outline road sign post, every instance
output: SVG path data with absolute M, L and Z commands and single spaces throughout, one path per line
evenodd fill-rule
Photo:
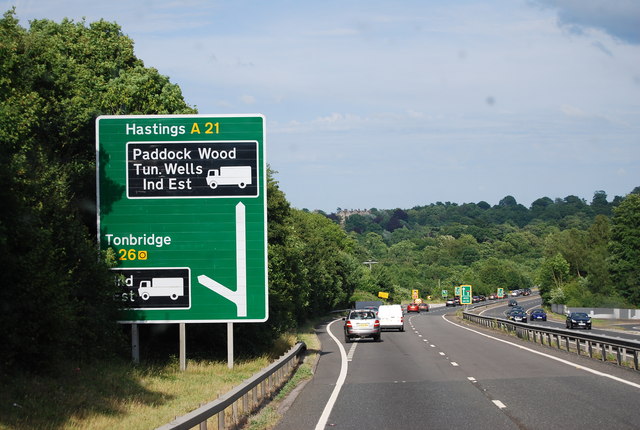
M 118 261 L 114 277 L 121 290 L 117 298 L 122 304 L 121 323 L 247 322 L 262 322 L 268 319 L 266 214 L 266 173 L 264 117 L 259 115 L 156 115 L 152 116 L 101 116 L 96 121 L 98 217 L 98 239 L 102 250 L 112 249 Z

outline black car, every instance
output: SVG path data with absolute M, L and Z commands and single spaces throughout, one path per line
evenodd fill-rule
M 508 317 L 509 319 L 517 322 L 522 322 L 526 323 L 527 321 L 527 313 L 521 310 L 515 310 L 511 312 L 510 313 Z
M 592 326 L 591 319 L 587 313 L 581 312 L 572 312 L 567 315 L 566 322 L 566 328 L 570 328 L 572 329 L 576 327 L 584 328 L 590 330 L 591 330 Z
M 518 304 L 516 300 L 515 299 L 511 299 L 510 301 L 509 299 L 508 306 L 516 306 Z
M 547 321 L 547 315 L 545 311 L 542 309 L 538 308 L 530 311 L 530 315 L 529 318 L 531 321 L 538 320 Z
M 519 312 L 525 312 L 524 308 L 523 308 L 520 306 L 513 306 L 515 307 L 507 308 L 507 309 L 504 313 L 507 318 L 509 318 L 512 313 Z

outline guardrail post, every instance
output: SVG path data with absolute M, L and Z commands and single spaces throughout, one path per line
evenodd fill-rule
M 218 413 L 218 430 L 224 430 L 225 428 L 225 410 L 222 410 L 222 411 Z

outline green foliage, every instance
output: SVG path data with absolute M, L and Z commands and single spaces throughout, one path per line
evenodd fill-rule
M 465 283 L 473 284 L 476 293 L 488 294 L 500 287 L 507 289 L 524 288 L 539 284 L 545 300 L 560 300 L 564 303 L 620 303 L 633 294 L 620 295 L 612 280 L 613 267 L 617 268 L 618 281 L 624 278 L 627 285 L 639 277 L 630 274 L 627 278 L 622 275 L 633 266 L 620 259 L 609 258 L 612 236 L 609 216 L 624 200 L 617 196 L 609 203 L 605 191 L 596 191 L 591 204 L 573 195 L 553 200 L 546 197 L 535 200 L 529 209 L 517 203 L 513 196 L 507 196 L 493 207 L 486 202 L 458 204 L 449 202 L 416 207 L 405 211 L 372 209 L 347 218 L 343 227 L 358 241 L 359 249 L 356 254 L 366 260 L 372 259 L 380 263 L 375 266 L 378 273 L 386 273 L 384 289 L 407 295 L 411 289 L 420 289 L 421 295 L 438 294 L 443 288 L 453 295 L 453 287 Z M 373 294 L 380 284 L 366 280 L 366 291 Z M 631 228 L 623 236 L 632 237 Z
M 633 193 L 627 196 L 614 211 L 614 216 L 612 221 L 611 238 L 609 249 L 611 257 L 610 261 L 611 273 L 615 287 L 620 291 L 621 295 L 633 305 L 640 306 L 640 194 Z
M 109 275 L 107 256 L 99 257 L 95 242 L 95 117 L 103 113 L 179 113 L 194 112 L 184 102 L 178 88 L 152 69 L 146 69 L 133 53 L 133 42 L 122 33 L 118 25 L 100 20 L 87 26 L 85 22 L 33 20 L 29 29 L 21 28 L 11 9 L 0 21 L 0 163 L 3 167 L 0 171 L 0 255 L 4 263 L 1 282 L 4 292 L 0 315 L 2 352 L 0 356 L 0 365 L 4 368 L 20 367 L 43 369 L 59 360 L 91 358 L 115 351 L 120 339 L 120 330 L 115 322 L 116 304 L 112 299 L 115 287 Z

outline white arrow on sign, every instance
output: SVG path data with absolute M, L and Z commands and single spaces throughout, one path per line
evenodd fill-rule
M 246 231 L 245 208 L 244 204 L 240 202 L 236 206 L 236 258 L 237 280 L 236 290 L 234 291 L 212 279 L 205 275 L 199 275 L 198 278 L 199 283 L 232 302 L 236 304 L 238 317 L 247 317 L 246 282 Z

